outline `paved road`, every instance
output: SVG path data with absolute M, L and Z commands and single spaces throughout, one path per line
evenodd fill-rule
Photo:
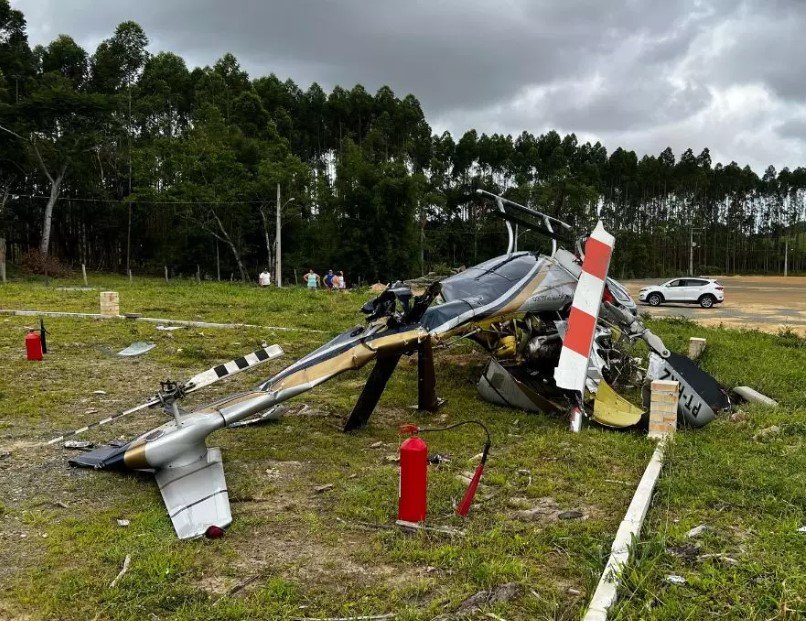
M 710 309 L 703 309 L 697 305 L 681 304 L 666 304 L 654 308 L 647 305 L 639 305 L 640 312 L 647 312 L 656 317 L 681 316 L 706 325 L 723 323 L 728 326 L 757 328 L 769 332 L 776 332 L 787 327 L 806 337 L 806 277 L 731 276 L 727 277 L 716 277 L 725 285 L 725 302 Z M 639 289 L 650 284 L 659 284 L 664 280 L 636 280 L 623 283 L 637 301 Z

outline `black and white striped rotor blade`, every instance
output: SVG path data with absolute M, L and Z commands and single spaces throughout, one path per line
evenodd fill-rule
M 112 422 L 124 416 L 153 406 L 161 402 L 156 397 L 144 403 L 124 411 L 119 412 L 101 420 L 97 421 L 54 438 L 42 444 L 41 446 L 46 446 L 54 444 L 76 435 L 82 434 L 89 430 Z
M 255 351 L 221 365 L 214 367 L 196 375 L 184 383 L 186 393 L 195 391 L 210 385 L 224 378 L 252 368 L 265 362 L 283 355 L 284 351 L 280 346 L 275 344 Z
M 224 378 L 254 367 L 282 355 L 284 352 L 279 345 L 271 345 L 221 365 L 216 366 L 194 376 L 182 384 L 185 393 L 193 392 L 210 385 Z M 163 401 L 158 395 L 139 405 L 127 410 L 119 412 L 101 420 L 69 432 L 45 442 L 41 446 L 46 446 L 54 444 L 76 435 L 82 434 L 89 430 L 112 422 L 127 415 L 159 404 Z

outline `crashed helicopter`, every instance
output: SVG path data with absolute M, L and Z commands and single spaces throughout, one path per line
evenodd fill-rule
M 341 373 L 376 363 L 343 429 L 348 432 L 366 425 L 402 355 L 418 354 L 418 409 L 434 412 L 441 404 L 435 390 L 434 349 L 461 339 L 471 339 L 492 355 L 477 385 L 481 396 L 492 402 L 531 411 L 568 413 L 571 429 L 578 432 L 584 416 L 614 428 L 640 424 L 643 412 L 616 394 L 611 385 L 638 371 L 627 346 L 641 339 L 651 352 L 646 377 L 680 381 L 679 417 L 694 428 L 706 424 L 730 404 L 723 388 L 692 361 L 668 350 L 659 337 L 644 326 L 627 291 L 607 275 L 614 239 L 599 223 L 584 243 L 573 238 L 569 224 L 494 194 L 478 190 L 493 201 L 508 230 L 508 252 L 428 286 L 420 296 L 398 281 L 363 306 L 366 322 L 343 333 L 297 361 L 251 391 L 227 397 L 187 413 L 177 406 L 183 396 L 231 374 L 277 357 L 283 351 L 275 345 L 209 370 L 183 383 L 166 382 L 157 394 L 141 405 L 99 422 L 103 424 L 143 408 L 162 406 L 173 419 L 131 441 L 106 444 L 69 461 L 73 465 L 99 469 L 153 471 L 178 538 L 203 536 L 211 527 L 225 528 L 232 520 L 220 449 L 207 447 L 207 436 L 222 428 L 233 427 L 319 385 Z M 537 231 L 552 240 L 551 255 L 515 250 L 514 224 Z M 576 244 L 577 255 L 559 246 L 557 242 Z M 596 395 L 592 409 L 585 400 L 586 394 Z M 55 442 L 88 428 L 51 440 Z

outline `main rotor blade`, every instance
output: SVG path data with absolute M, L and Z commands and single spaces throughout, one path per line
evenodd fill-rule
M 221 365 L 213 367 L 192 377 L 181 385 L 185 394 L 204 388 L 224 378 L 254 367 L 267 361 L 281 356 L 284 352 L 280 346 L 275 344 L 255 351 Z M 158 405 L 163 401 L 159 395 L 155 395 L 145 402 L 139 405 L 67 433 L 52 439 L 39 446 L 47 446 L 60 442 L 67 438 L 83 433 L 89 430 L 112 422 L 129 414 Z
M 210 385 L 225 377 L 233 375 L 283 355 L 284 351 L 280 346 L 275 344 L 255 351 L 226 363 L 207 370 L 192 377 L 184 383 L 186 393 L 190 393 Z
M 377 360 L 364 388 L 349 417 L 344 427 L 344 431 L 351 431 L 362 427 L 366 425 L 383 392 L 388 381 L 395 369 L 402 354 L 393 354 Z

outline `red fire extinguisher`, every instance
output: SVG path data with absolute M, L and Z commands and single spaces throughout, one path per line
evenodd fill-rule
M 419 430 L 415 425 L 408 425 L 401 428 L 401 432 L 415 434 L 408 438 L 401 444 L 400 451 L 399 511 L 397 519 L 409 522 L 420 522 L 425 520 L 427 507 L 427 483 L 428 449 L 427 445 L 417 434 Z
M 40 335 L 33 329 L 31 329 L 25 338 L 26 351 L 28 360 L 39 361 L 43 359 L 42 345 Z
M 481 460 L 462 500 L 456 509 L 456 513 L 463 517 L 467 515 L 475 495 L 487 458 L 491 445 L 489 430 L 479 421 L 462 421 L 462 422 L 440 428 L 427 428 L 421 429 L 415 425 L 405 425 L 400 428 L 400 434 L 412 434 L 400 446 L 400 472 L 398 520 L 410 522 L 420 522 L 425 520 L 427 507 L 427 483 L 428 447 L 418 434 L 427 432 L 446 431 L 467 424 L 479 425 L 485 431 L 486 439 Z

